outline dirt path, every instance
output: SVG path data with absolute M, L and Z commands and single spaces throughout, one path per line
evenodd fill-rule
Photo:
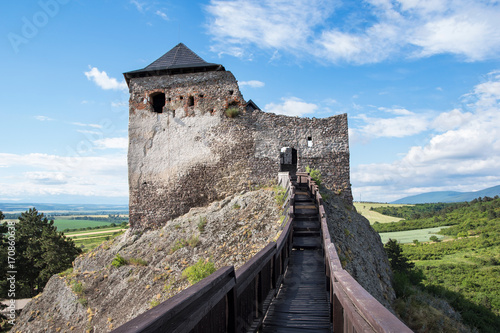
M 118 232 L 126 230 L 127 229 L 118 229 L 114 230 L 100 231 L 84 233 L 76 234 L 66 235 L 67 237 L 71 237 L 84 236 L 97 234 L 110 233 Z

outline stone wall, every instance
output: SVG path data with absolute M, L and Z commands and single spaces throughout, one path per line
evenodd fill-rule
M 201 206 L 254 186 L 276 181 L 279 168 L 279 154 L 282 147 L 290 146 L 298 150 L 298 170 L 303 171 L 307 165 L 321 170 L 325 185 L 343 196 L 348 203 L 352 203 L 349 175 L 349 159 L 347 118 L 345 114 L 323 119 L 312 119 L 282 116 L 258 111 L 245 111 L 245 103 L 234 77 L 228 70 L 202 73 L 156 76 L 130 79 L 129 155 L 130 221 L 133 228 L 154 228 L 162 225 L 171 219 L 185 213 L 192 207 Z M 154 112 L 150 97 L 156 93 L 165 93 L 166 102 L 161 113 Z M 232 105 L 240 110 L 239 117 L 231 118 L 225 115 L 225 110 Z

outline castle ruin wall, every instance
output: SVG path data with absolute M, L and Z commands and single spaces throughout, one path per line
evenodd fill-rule
M 235 193 L 275 181 L 280 168 L 279 155 L 282 147 L 292 147 L 297 149 L 299 171 L 304 171 L 307 165 L 320 170 L 326 186 L 337 191 L 347 202 L 352 203 L 349 175 L 349 157 L 347 119 L 345 114 L 323 119 L 290 117 L 257 111 L 245 111 L 245 103 L 234 77 L 229 71 L 212 71 L 212 72 L 132 78 L 129 84 L 130 92 L 129 147 L 130 224 L 134 228 L 153 228 L 161 226 L 171 219 L 185 213 L 192 207 L 201 206 Z M 165 94 L 165 104 L 160 112 L 155 112 L 150 98 L 158 93 Z M 224 111 L 231 106 L 239 108 L 240 116 L 233 118 L 227 117 Z

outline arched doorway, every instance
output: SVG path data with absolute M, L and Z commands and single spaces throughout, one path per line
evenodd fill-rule
M 295 176 L 297 171 L 297 150 L 293 148 L 289 147 L 283 147 L 282 149 L 281 147 L 280 158 L 280 172 L 289 172 L 291 176 Z

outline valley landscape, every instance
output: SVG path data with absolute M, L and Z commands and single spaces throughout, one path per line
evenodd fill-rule
M 500 323 L 500 197 L 496 195 L 492 197 L 477 198 L 469 202 L 452 203 L 418 204 L 414 205 L 355 203 L 357 207 L 365 207 L 359 211 L 369 217 L 373 228 L 378 231 L 385 245 L 391 238 L 401 243 L 402 252 L 414 265 L 412 273 L 404 276 L 396 274 L 395 287 L 399 302 L 396 306 L 400 314 L 407 322 L 422 323 L 433 316 L 425 311 L 413 317 L 405 310 L 408 306 L 436 302 L 435 298 L 447 301 L 465 324 L 471 327 L 476 327 L 481 332 L 495 332 Z M 436 327 L 436 331 L 444 329 Z
M 195 0 L 186 2 L 147 0 L 97 1 L 37 0 L 24 2 L 5 1 L 0 4 L 3 58 L 0 67 L 5 79 L 0 81 L 2 132 L 0 159 L 0 332 L 108 333 L 137 319 L 159 331 L 204 332 L 209 325 L 215 332 L 258 331 L 263 333 L 304 331 L 305 327 L 335 331 L 421 333 L 497 333 L 500 327 L 500 25 L 500 1 L 452 1 L 376 0 L 330 1 Z M 15 310 L 18 299 L 28 302 L 23 310 Z

